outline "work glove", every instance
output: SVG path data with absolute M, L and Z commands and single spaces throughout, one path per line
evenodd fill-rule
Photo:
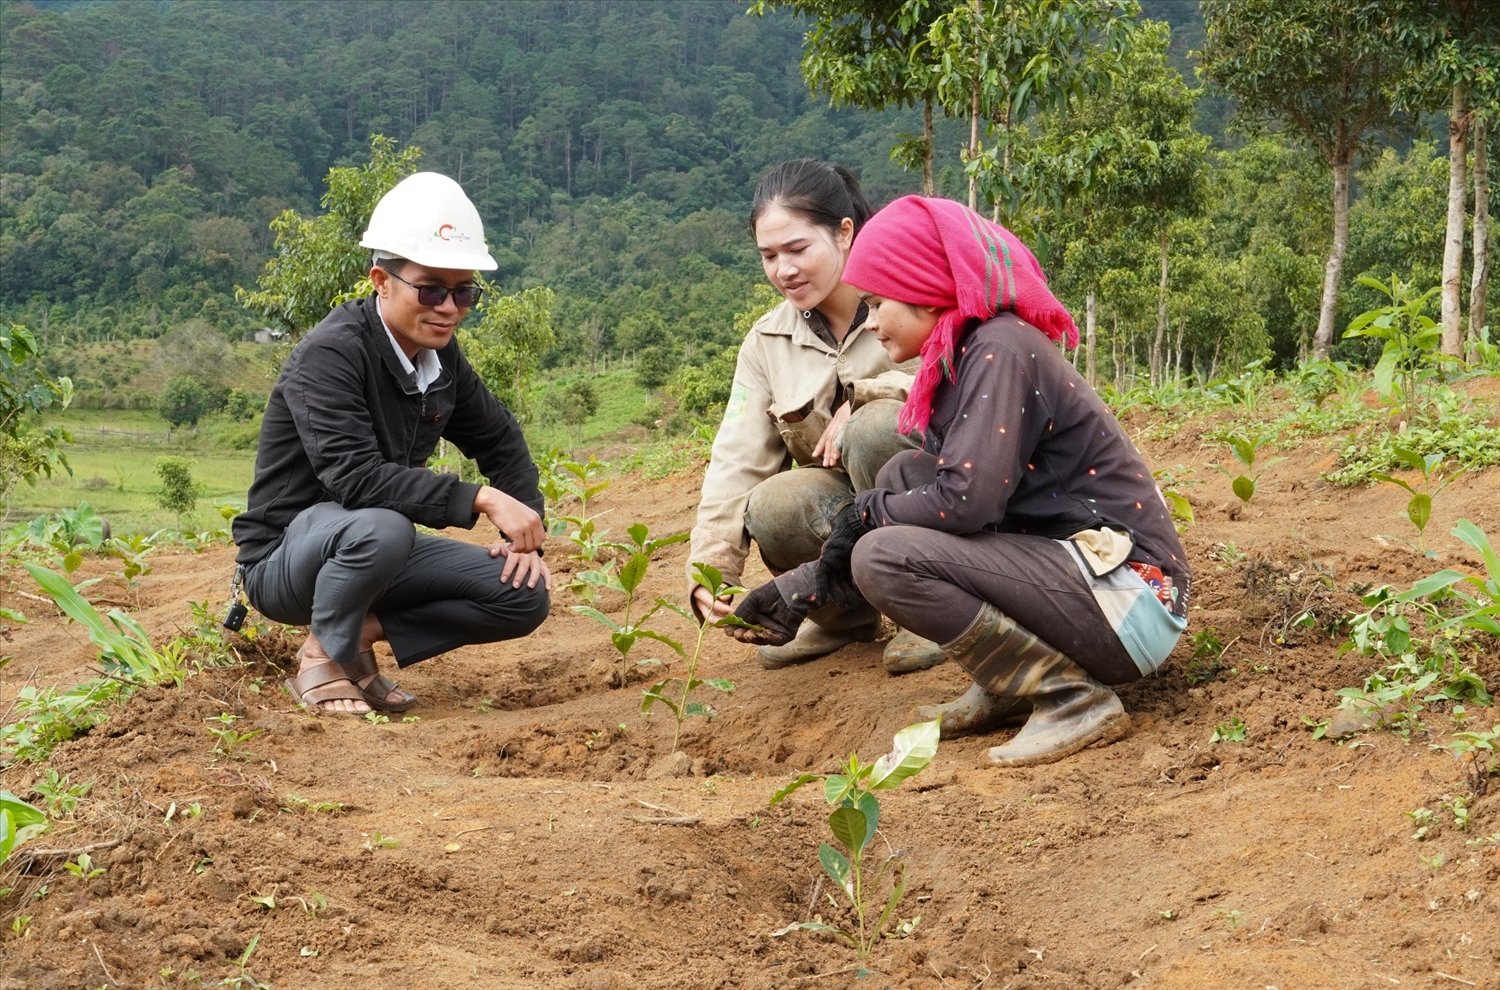
M 804 618 L 815 602 L 806 599 L 793 603 L 786 601 L 774 580 L 757 587 L 744 596 L 734 614 L 747 623 L 762 627 L 765 631 L 765 635 L 757 635 L 756 639 L 774 645 L 781 645 L 794 638 Z
M 830 535 L 824 543 L 818 565 L 817 598 L 820 602 L 830 602 L 844 608 L 852 608 L 866 603 L 854 580 L 852 572 L 852 553 L 858 540 L 876 527 L 870 524 L 856 504 L 850 504 L 835 518 Z

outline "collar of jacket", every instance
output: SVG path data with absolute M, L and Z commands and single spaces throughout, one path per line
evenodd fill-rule
M 814 320 L 826 328 L 827 324 L 821 313 L 816 310 L 800 311 L 785 300 L 759 321 L 755 329 L 762 334 L 792 337 L 794 343 L 826 353 L 837 353 L 848 346 L 862 329 L 868 314 L 868 306 L 862 301 L 850 330 L 843 340 L 841 347 L 834 347 L 820 337 L 810 322 Z
M 360 301 L 359 311 L 367 346 L 373 346 L 378 353 L 383 364 L 407 395 L 422 394 L 417 386 L 415 372 L 408 373 L 402 366 L 391 344 L 375 303 L 376 297 L 374 293 Z M 441 372 L 429 386 L 428 392 L 445 387 L 451 381 L 450 360 L 445 360 L 445 355 L 456 346 L 456 333 L 447 346 L 437 352 Z

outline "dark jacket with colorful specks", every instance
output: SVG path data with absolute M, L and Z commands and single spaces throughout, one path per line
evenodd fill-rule
M 1042 333 L 1013 314 L 1003 314 L 967 331 L 958 341 L 955 381 L 942 381 L 936 392 L 924 449 L 940 458 L 934 483 L 903 493 L 875 489 L 860 495 L 857 503 L 874 525 L 912 525 L 958 534 L 988 531 L 1031 534 L 1059 539 L 1102 526 L 1128 531 L 1135 544 L 1127 559 L 1159 567 L 1176 591 L 1172 612 L 1187 614 L 1190 575 L 1185 553 L 1147 464 L 1101 399 Z

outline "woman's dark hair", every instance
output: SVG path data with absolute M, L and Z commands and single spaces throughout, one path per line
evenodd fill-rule
M 862 190 L 858 179 L 846 166 L 805 158 L 780 163 L 769 170 L 760 178 L 755 191 L 750 216 L 752 230 L 767 208 L 777 205 L 794 215 L 837 233 L 844 218 L 852 219 L 855 235 L 875 211 Z

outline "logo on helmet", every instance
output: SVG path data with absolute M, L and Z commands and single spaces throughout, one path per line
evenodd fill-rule
M 446 241 L 465 242 L 471 239 L 467 234 L 457 231 L 452 224 L 444 224 L 435 231 L 433 236 L 439 239 Z

